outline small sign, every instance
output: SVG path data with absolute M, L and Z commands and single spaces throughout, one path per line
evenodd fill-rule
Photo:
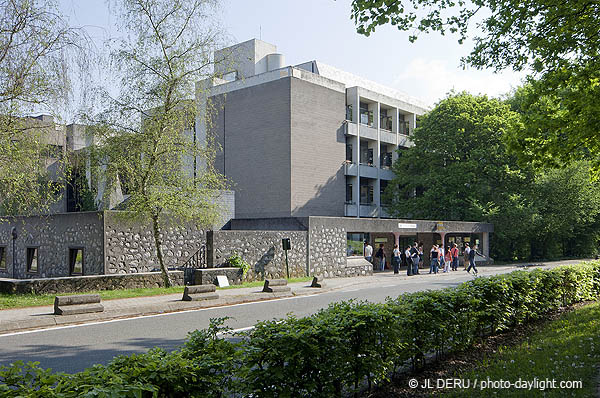
M 226 287 L 230 286 L 228 280 L 228 278 L 224 275 L 219 275 L 215 278 L 217 278 L 217 283 L 219 287 Z
M 403 229 L 415 229 L 417 228 L 417 224 L 411 223 L 398 223 L 398 228 Z
M 386 238 L 375 238 L 374 241 L 376 243 L 387 243 L 388 241 L 388 239 Z
M 443 222 L 437 222 L 436 226 L 436 230 L 438 231 L 442 231 L 446 230 L 446 229 Z

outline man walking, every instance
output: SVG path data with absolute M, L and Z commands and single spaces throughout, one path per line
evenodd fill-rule
M 376 256 L 379 260 L 380 266 L 380 270 L 383 271 L 384 271 L 385 267 L 386 259 L 384 248 L 384 244 L 382 243 L 381 243 L 378 250 L 376 254 Z
M 459 251 L 456 243 L 453 243 L 452 249 L 450 250 L 452 265 L 452 269 L 453 271 L 457 271 L 459 263 Z
M 477 251 L 478 246 L 476 244 L 469 252 L 469 267 L 467 268 L 467 272 L 470 273 L 470 269 L 473 268 L 475 276 L 476 275 L 478 274 L 475 263 L 475 255 L 477 254 L 483 257 L 483 255 Z
M 416 241 L 410 251 L 411 258 L 413 263 L 413 275 L 417 275 L 418 274 L 420 258 L 419 253 L 418 247 L 418 243 Z

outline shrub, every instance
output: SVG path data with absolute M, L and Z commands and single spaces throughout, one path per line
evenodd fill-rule
M 244 278 L 251 267 L 249 263 L 243 260 L 240 255 L 236 254 L 233 255 L 227 258 L 227 263 L 232 267 L 236 267 L 241 269 L 243 273 L 242 278 Z

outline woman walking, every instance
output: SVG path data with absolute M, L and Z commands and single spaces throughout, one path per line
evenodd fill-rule
M 451 251 L 449 246 L 447 246 L 445 252 L 444 258 L 445 264 L 443 272 L 445 273 L 450 272 L 450 267 L 452 259 Z

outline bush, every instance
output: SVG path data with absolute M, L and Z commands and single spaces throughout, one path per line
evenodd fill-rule
M 269 397 L 337 397 L 358 390 L 362 385 L 383 382 L 399 366 L 411 362 L 416 367 L 421 365 L 426 354 L 465 348 L 487 335 L 532 320 L 539 319 L 549 311 L 584 300 L 591 300 L 600 298 L 600 261 L 576 266 L 566 266 L 548 270 L 520 271 L 466 282 L 455 288 L 406 294 L 381 304 L 355 301 L 335 303 L 311 316 L 300 319 L 290 316 L 282 320 L 259 322 L 254 329 L 242 336 L 242 343 L 236 344 L 220 338 L 226 318 L 212 320 L 209 328 L 191 333 L 182 350 L 170 352 L 155 348 L 144 354 L 117 357 L 107 366 L 98 365 L 74 375 L 56 374 L 39 368 L 37 363 L 17 362 L 0 370 L 0 396 L 61 397 L 89 396 L 158 397 L 234 396 Z

